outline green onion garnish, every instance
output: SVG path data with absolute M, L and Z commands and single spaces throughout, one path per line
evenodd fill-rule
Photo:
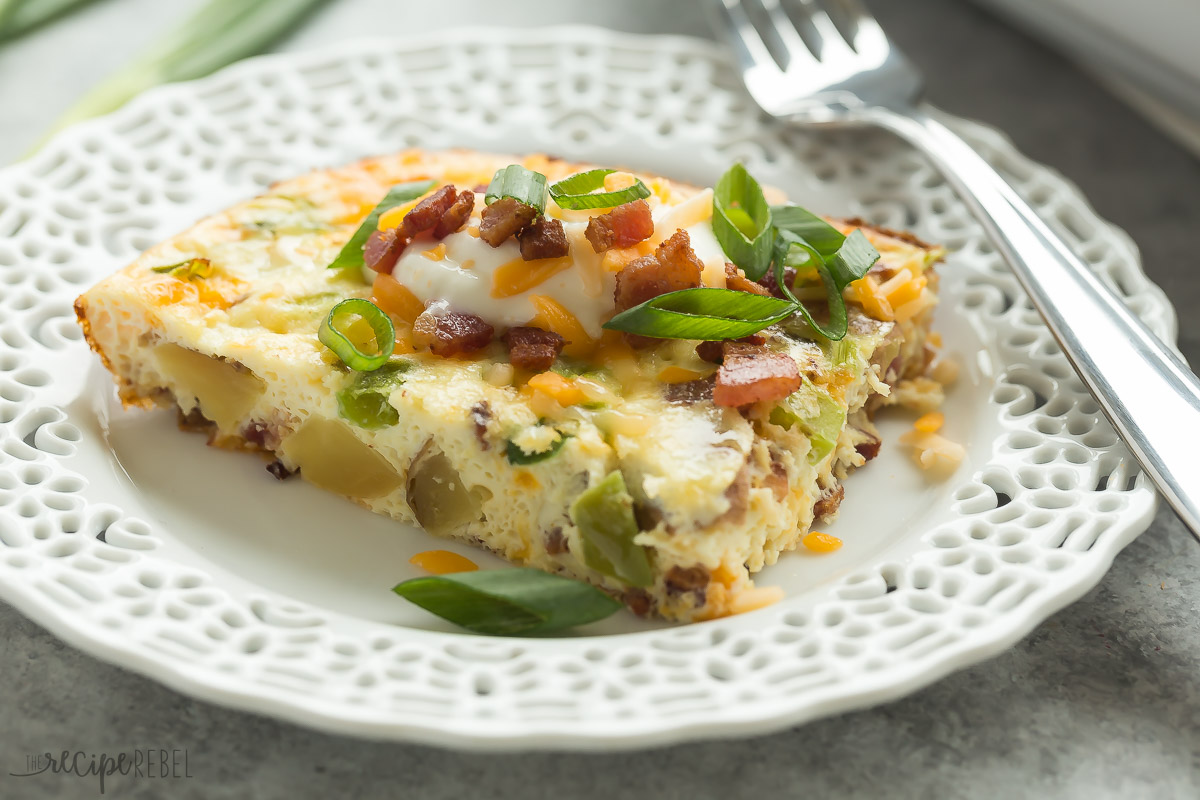
M 209 0 L 189 20 L 166 35 L 158 37 L 152 47 L 138 58 L 97 86 L 55 123 L 52 133 L 80 120 L 113 111 L 144 90 L 159 84 L 201 77 L 242 58 L 261 52 L 291 30 L 324 0 Z M 18 25 L 24 7 L 71 5 L 61 0 L 51 2 L 23 2 L 13 15 L 10 25 Z
M 162 274 L 170 274 L 180 279 L 207 278 L 212 274 L 212 265 L 208 259 L 200 258 L 193 258 L 181 262 L 152 268 L 151 272 Z
M 548 459 L 560 451 L 568 436 L 560 433 L 560 437 L 544 451 L 528 453 L 513 441 L 508 441 L 506 449 L 506 456 L 509 462 L 514 465 L 527 465 L 537 463 Z
M 389 403 L 389 397 L 393 389 L 403 382 L 401 375 L 412 367 L 412 362 L 405 360 L 389 361 L 374 371 L 358 373 L 348 386 L 337 393 L 339 413 L 341 417 L 362 428 L 375 429 L 392 426 L 399 422 L 399 412 Z
M 529 568 L 465 572 L 411 579 L 394 587 L 394 592 L 430 612 L 472 632 L 491 635 L 512 636 L 544 634 L 593 622 L 609 616 L 621 607 L 620 603 L 588 584 Z
M 17 37 L 91 1 L 89 0 L 41 0 L 35 3 L 28 0 L 0 0 L 0 41 Z
M 362 268 L 364 263 L 363 248 L 371 234 L 377 229 L 379 217 L 387 210 L 419 198 L 435 186 L 435 180 L 424 180 L 403 183 L 392 187 L 383 199 L 368 215 L 328 268 L 339 269 Z
M 537 210 L 538 214 L 544 213 L 547 188 L 545 176 L 538 172 L 530 170 L 518 164 L 512 164 L 497 171 L 489 184 L 485 194 L 485 202 L 488 206 L 502 197 L 510 197 Z
M 773 238 L 772 229 L 772 214 L 758 182 L 737 162 L 720 179 L 714 189 L 712 227 L 715 236 L 728 258 L 745 273 L 750 280 L 758 280 L 765 274 L 771 262 Z
M 394 327 L 388 315 L 368 300 L 357 298 L 351 298 L 337 303 L 322 322 L 318 334 L 318 339 L 331 350 L 350 368 L 364 372 L 376 370 L 385 364 L 393 353 L 395 342 Z M 367 347 L 375 352 L 364 352 L 363 347 Z
M 783 299 L 718 288 L 694 288 L 664 294 L 617 314 L 605 324 L 605 328 L 656 338 L 715 340 L 735 339 L 755 333 L 792 315 L 796 310 L 796 304 Z
M 651 196 L 650 191 L 640 179 L 630 186 L 613 192 L 598 192 L 594 191 L 603 187 L 605 177 L 618 171 L 614 169 L 593 169 L 569 177 L 557 182 L 549 187 L 550 196 L 560 208 L 571 210 L 598 208 L 611 208 Z

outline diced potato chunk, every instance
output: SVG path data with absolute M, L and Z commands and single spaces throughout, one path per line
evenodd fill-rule
M 195 399 L 201 413 L 224 430 L 231 430 L 245 418 L 265 389 L 264 382 L 248 369 L 171 343 L 163 343 L 154 348 L 160 370 L 174 386 L 182 407 L 187 405 L 186 394 Z
M 319 487 L 354 498 L 373 498 L 389 494 L 403 485 L 403 479 L 385 458 L 356 437 L 346 425 L 337 421 L 315 418 L 311 418 L 295 433 L 283 440 L 280 448 L 284 455 L 298 466 L 304 478 Z
M 479 487 L 471 489 L 464 484 L 459 474 L 444 454 L 430 443 L 426 445 L 414 460 L 409 470 L 407 489 L 408 503 L 421 526 L 433 534 L 444 535 L 464 525 L 482 518 L 482 501 L 491 495 L 486 490 Z

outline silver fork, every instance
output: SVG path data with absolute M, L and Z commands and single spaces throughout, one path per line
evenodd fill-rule
M 845 127 L 878 126 L 899 135 L 925 154 L 973 212 L 1030 297 L 1070 361 L 1145 470 L 1193 534 L 1200 541 L 1200 382 L 1181 358 L 1163 345 L 971 147 L 937 119 L 929 106 L 921 102 L 922 78 L 858 0 L 712 0 L 740 61 L 746 86 L 754 99 L 769 115 L 791 122 Z

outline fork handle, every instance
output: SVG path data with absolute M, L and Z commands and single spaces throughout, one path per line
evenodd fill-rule
M 921 149 L 968 205 L 1035 305 L 1072 365 L 1164 497 L 1194 535 L 1200 541 L 1200 382 L 1181 358 L 1164 345 L 1070 249 L 979 154 L 924 107 L 903 110 L 879 109 L 872 112 L 876 122 Z

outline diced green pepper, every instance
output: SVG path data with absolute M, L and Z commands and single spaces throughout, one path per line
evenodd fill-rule
M 807 459 L 810 464 L 815 465 L 823 461 L 834 449 L 846 419 L 846 409 L 825 390 L 806 380 L 801 389 L 791 395 L 771 412 L 770 422 L 788 429 L 797 425 L 810 441 L 810 448 Z
M 399 413 L 388 401 L 391 391 L 402 382 L 401 374 L 411 368 L 411 362 L 403 360 L 393 360 L 373 371 L 357 373 L 349 385 L 337 394 L 340 417 L 364 429 L 376 429 L 395 425 L 399 420 Z
M 653 584 L 653 577 L 646 548 L 634 543 L 633 539 L 639 531 L 633 510 L 633 500 L 619 471 L 612 471 L 601 481 L 581 494 L 571 506 L 570 517 L 581 533 L 584 562 L 589 567 L 633 586 L 643 587 Z
M 514 465 L 527 465 L 544 461 L 560 451 L 568 436 L 560 433 L 559 438 L 543 451 L 531 453 L 527 452 L 514 442 L 510 440 L 507 444 L 506 451 L 506 456 L 509 462 Z

